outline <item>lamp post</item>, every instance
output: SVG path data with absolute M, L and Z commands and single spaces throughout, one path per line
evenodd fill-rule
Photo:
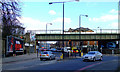
M 81 37 L 80 37 L 80 34 L 81 34 L 81 16 L 85 16 L 85 17 L 88 17 L 88 15 L 81 15 L 79 16 L 79 41 Z M 82 47 L 80 48 L 80 43 L 81 43 L 81 40 L 79 44 L 79 47 L 82 53 Z M 80 52 L 79 53 L 80 53 Z M 80 54 L 79 54 L 80 55 Z
M 52 25 L 52 23 L 46 23 L 46 35 L 47 33 L 47 26 L 48 24 Z M 46 50 L 47 48 L 47 40 L 46 42 Z
M 63 45 L 62 43 L 63 47 L 63 60 L 64 58 L 64 3 L 68 2 L 72 2 L 75 1 L 79 2 L 79 0 L 70 0 L 70 1 L 58 2 L 51 2 L 49 3 L 50 5 L 54 3 L 62 3 L 63 5 L 63 25 L 62 29 L 63 33 L 62 31 L 63 36 L 62 34 L 63 43 L 62 41 Z
M 62 41 L 63 49 L 63 60 L 64 58 L 64 35 L 63 37 L 64 33 L 64 3 L 66 2 L 51 2 L 48 4 L 58 3 L 62 3 L 63 5 L 63 23 L 62 32 L 63 36 L 62 34 L 63 43 Z
M 64 34 L 64 3 L 66 2 L 51 2 L 48 4 L 58 3 L 62 3 L 63 5 L 63 30 L 62 28 L 63 33 L 61 34 Z
M 102 31 L 101 27 L 96 27 L 99 28 L 100 28 L 100 33 L 102 33 Z
M 100 40 L 99 41 L 100 47 L 100 48 L 102 54 L 102 45 Z M 100 33 L 101 35 L 102 31 L 101 27 L 96 27 L 100 29 Z M 100 39 L 102 38 L 100 34 Z
M 47 26 L 48 24 L 52 25 L 52 23 L 47 23 L 46 26 L 46 35 L 47 33 Z

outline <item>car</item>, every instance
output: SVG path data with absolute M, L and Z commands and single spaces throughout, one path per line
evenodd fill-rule
M 44 59 L 49 59 L 50 60 L 55 59 L 55 55 L 50 51 L 43 51 L 40 55 L 40 60 L 42 61 Z
M 98 60 L 102 61 L 102 57 L 104 57 L 101 55 L 103 54 L 98 51 L 90 51 L 82 57 L 83 59 L 83 61 L 90 60 L 90 61 L 94 61 L 94 63 L 97 59 Z
M 77 50 L 73 50 L 73 53 L 77 53 L 80 52 L 76 49 Z
M 46 51 L 48 49 L 41 48 L 40 51 Z
M 57 51 L 62 51 L 62 48 L 57 48 Z
M 52 51 L 57 51 L 57 49 L 53 48 L 49 49 Z

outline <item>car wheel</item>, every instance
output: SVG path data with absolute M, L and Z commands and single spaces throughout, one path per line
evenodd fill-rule
M 40 58 L 41 61 L 44 59 Z
M 55 61 L 55 56 L 54 59 Z
M 50 56 L 49 60 L 53 59 L 51 58 Z
M 100 61 L 102 61 L 102 55 L 100 58 Z
M 96 60 L 94 56 L 93 61 L 94 63 Z
M 82 61 L 85 62 L 85 60 Z

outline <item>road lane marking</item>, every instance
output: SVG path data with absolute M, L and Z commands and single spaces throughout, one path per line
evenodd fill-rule
M 100 62 L 98 63 L 94 63 L 96 64 L 89 65 L 80 69 L 79 69 L 76 71 L 74 72 L 80 72 L 81 70 L 85 70 L 86 69 L 94 66 L 105 62 Z
M 76 71 L 74 72 L 80 72 L 81 70 L 85 70 L 86 69 L 94 66 L 99 64 L 106 63 L 114 61 L 118 61 L 115 59 L 114 60 L 106 62 L 107 61 L 98 63 L 90 65 L 89 65 L 80 69 L 79 69 Z
M 105 62 L 107 61 L 98 63 L 90 65 L 89 65 L 80 69 L 79 69 L 76 71 L 74 72 L 79 72 L 86 69 L 94 66 L 99 64 L 106 63 L 114 61 L 118 61 L 115 59 L 111 61 L 109 61 Z

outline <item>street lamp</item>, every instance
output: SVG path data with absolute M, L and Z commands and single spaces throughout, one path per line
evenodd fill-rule
M 46 26 L 46 35 L 47 33 L 47 26 L 48 24 L 52 25 L 52 23 L 47 23 Z
M 47 33 L 47 26 L 48 24 L 51 25 L 53 24 L 51 23 L 46 23 L 46 35 Z M 47 40 L 46 42 L 46 49 L 47 47 Z
M 100 48 L 102 54 L 102 47 L 101 40 L 99 43 L 101 45 Z M 100 33 L 101 35 L 102 31 L 101 27 L 96 27 L 100 29 Z M 100 39 L 102 38 L 100 34 Z
M 99 28 L 100 28 L 100 33 L 102 33 L 102 31 L 101 27 L 96 27 Z
M 63 30 L 62 28 L 63 32 L 62 34 L 64 34 L 64 3 L 66 2 L 51 2 L 48 4 L 52 5 L 50 4 L 57 3 L 62 3 L 63 5 Z
M 80 15 L 79 18 L 79 40 L 81 37 L 80 38 L 81 31 L 81 16 L 82 16 L 88 17 L 88 15 Z M 80 40 L 79 47 L 81 50 L 82 52 L 82 48 L 80 48 L 80 45 L 81 41 Z M 80 52 L 79 51 L 79 53 L 80 53 Z
M 81 27 L 80 29 L 81 25 L 81 16 L 89 17 L 87 16 L 89 15 L 80 15 L 79 18 L 79 34 L 81 34 Z
M 50 4 L 57 3 L 62 3 L 63 5 L 63 27 L 62 29 L 63 33 L 62 31 L 63 36 L 62 34 L 63 43 L 62 41 L 63 45 L 62 43 L 63 47 L 63 59 L 64 57 L 64 3 L 66 2 L 51 2 L 48 4 L 52 5 Z
M 62 34 L 63 44 L 63 59 L 64 57 L 64 3 L 69 2 L 78 1 L 79 3 L 79 0 L 73 0 L 69 1 L 59 2 L 51 2 L 49 3 L 50 5 L 54 3 L 62 3 L 63 5 L 63 30 L 62 28 L 63 34 L 62 32 L 63 36 Z

